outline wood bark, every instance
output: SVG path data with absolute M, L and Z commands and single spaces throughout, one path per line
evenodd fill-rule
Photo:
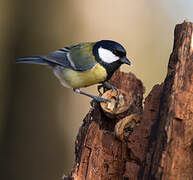
M 160 100 L 159 111 L 158 117 L 152 129 L 146 156 L 146 163 L 142 171 L 141 179 L 164 179 L 187 180 L 193 180 L 193 39 L 192 35 L 193 29 L 193 24 L 189 22 L 185 22 L 176 26 L 174 34 L 174 42 L 173 51 L 170 57 L 168 67 L 168 72 L 163 87 Z
M 157 179 L 171 180 L 175 179 L 180 180 L 189 180 L 193 179 L 193 39 L 192 35 L 193 29 L 193 24 L 189 22 L 185 22 L 176 26 L 174 36 L 174 42 L 173 51 L 170 57 L 168 67 L 168 72 L 164 82 L 160 85 L 155 85 L 145 100 L 143 109 L 142 105 L 144 89 L 142 82 L 131 73 L 123 73 L 118 70 L 113 76 L 110 83 L 125 92 L 130 94 L 129 99 L 130 104 L 124 113 L 121 113 L 121 116 L 108 116 L 97 102 L 85 118 L 77 136 L 75 148 L 75 164 L 69 176 L 64 176 L 64 179 L 87 180 L 120 180 L 125 179 L 133 180 L 142 179 L 146 180 Z M 125 122 L 129 122 L 129 126 L 125 126 Z M 135 121 L 137 116 L 138 118 L 137 122 Z M 124 128 L 119 127 L 124 125 Z

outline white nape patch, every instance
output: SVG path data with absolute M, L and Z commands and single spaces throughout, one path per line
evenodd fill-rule
M 113 54 L 110 50 L 102 48 L 101 46 L 98 50 L 99 56 L 101 59 L 103 61 L 107 63 L 111 63 L 116 61 L 119 60 L 119 57 Z

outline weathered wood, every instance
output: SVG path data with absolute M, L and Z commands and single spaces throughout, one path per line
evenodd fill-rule
M 77 137 L 75 151 L 76 156 L 76 160 L 75 165 L 69 177 L 65 177 L 64 179 L 71 179 L 73 178 L 77 180 L 81 179 L 82 180 L 96 180 L 100 179 L 109 180 L 122 180 L 126 169 L 126 163 L 128 160 L 128 155 L 129 153 L 125 141 L 120 141 L 115 135 L 114 130 L 116 123 L 122 119 L 135 113 L 139 114 L 139 117 L 142 113 L 142 103 L 144 88 L 140 80 L 135 77 L 132 73 L 125 73 L 117 71 L 112 78 L 111 83 L 120 89 L 132 93 L 132 104 L 123 117 L 117 117 L 113 119 L 106 116 L 98 103 L 92 108 L 84 120 L 83 124 L 80 129 Z
M 126 163 L 126 170 L 124 176 L 128 178 L 128 179 L 137 180 L 140 174 L 141 174 L 141 169 L 143 168 L 145 157 L 146 159 L 146 152 L 149 142 L 150 137 L 151 129 L 153 125 L 156 121 L 158 116 L 159 110 L 160 97 L 162 90 L 162 85 L 155 85 L 147 97 L 146 97 L 144 105 L 144 109 L 143 114 L 140 125 L 134 129 L 133 133 L 130 135 L 127 144 L 127 146 L 129 150 L 129 159 L 131 160 Z
M 164 82 L 159 109 L 159 115 L 155 124 L 152 130 L 146 159 L 146 163 L 141 171 L 141 179 L 147 180 L 145 179 L 184 180 L 188 180 L 193 179 L 193 39 L 192 35 L 193 29 L 193 24 L 189 22 L 184 22 L 184 23 L 177 25 L 175 29 L 173 51 L 170 57 L 167 76 Z

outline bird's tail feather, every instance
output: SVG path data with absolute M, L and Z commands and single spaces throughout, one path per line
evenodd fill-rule
M 30 63 L 35 64 L 48 65 L 48 64 L 42 57 L 38 56 L 34 56 L 32 57 L 24 57 L 18 58 L 16 59 L 16 63 Z

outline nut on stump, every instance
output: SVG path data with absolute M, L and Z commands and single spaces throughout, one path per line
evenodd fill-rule
M 119 121 L 115 126 L 114 131 L 115 134 L 118 139 L 122 141 L 126 140 L 126 139 L 132 132 L 135 127 L 139 125 L 140 121 L 140 116 L 137 114 L 132 114 L 120 120 Z
M 118 93 L 118 95 L 116 90 L 109 90 L 105 92 L 102 96 L 102 98 L 105 98 L 110 100 L 110 102 L 102 102 L 100 103 L 101 107 L 106 115 L 111 118 L 115 118 L 119 119 L 125 116 L 132 103 L 133 100 L 132 99 L 131 93 L 126 92 L 120 89 L 119 88 Z

